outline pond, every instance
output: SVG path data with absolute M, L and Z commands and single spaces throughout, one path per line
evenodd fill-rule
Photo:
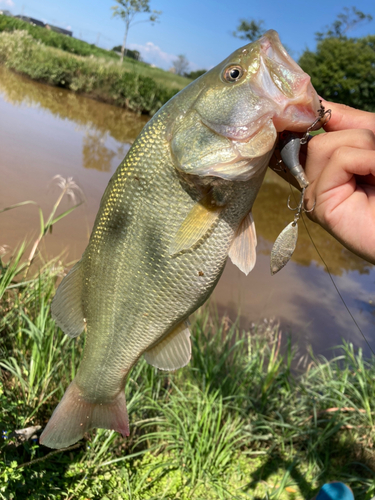
M 37 201 L 47 216 L 58 196 L 58 191 L 52 180 L 53 176 L 72 177 L 85 194 L 86 202 L 66 218 L 58 222 L 43 242 L 42 251 L 45 258 L 61 255 L 67 266 L 79 258 L 86 247 L 102 194 L 111 176 L 146 122 L 146 118 L 65 90 L 36 83 L 0 67 L 0 170 L 1 174 L 0 195 L 0 209 L 27 199 Z M 284 336 L 290 335 L 294 345 L 302 357 L 312 346 L 314 353 L 332 357 L 332 348 L 345 340 L 364 350 L 366 355 L 370 355 L 370 350 L 348 313 L 316 249 L 318 249 L 346 303 L 372 348 L 375 352 L 375 268 L 351 253 L 317 225 L 304 218 L 307 229 L 301 222 L 298 245 L 291 262 L 275 276 L 270 275 L 270 249 L 277 236 L 293 216 L 286 206 L 290 187 L 273 172 L 269 171 L 256 201 L 253 212 L 258 236 L 258 254 L 256 267 L 247 277 L 229 262 L 211 300 L 217 307 L 221 315 L 227 314 L 232 321 L 239 319 L 242 328 L 270 317 L 280 322 Z M 0 247 L 8 246 L 10 251 L 15 249 L 26 236 L 30 243 L 36 238 L 39 225 L 39 215 L 36 207 L 29 205 L 0 214 Z M 69 208 L 69 200 L 65 200 L 62 209 Z

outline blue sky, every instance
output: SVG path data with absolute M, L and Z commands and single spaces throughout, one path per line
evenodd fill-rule
M 253 18 L 257 20 L 264 20 L 264 27 L 278 30 L 282 41 L 288 48 L 295 59 L 300 56 L 305 48 L 315 49 L 315 32 L 323 29 L 327 24 L 331 24 L 344 7 L 351 7 L 355 1 L 325 0 L 316 0 L 310 3 L 299 0 L 290 0 L 286 2 L 253 0 L 150 0 L 151 9 L 161 10 L 160 22 L 156 24 L 141 23 L 130 29 L 127 46 L 139 49 L 145 61 L 167 69 L 178 54 L 184 54 L 190 62 L 190 69 L 209 68 L 215 65 L 244 43 L 230 35 L 238 24 L 240 18 Z M 14 14 L 28 15 L 59 26 L 72 29 L 74 36 L 108 49 L 122 42 L 124 28 L 121 20 L 112 18 L 111 6 L 115 4 L 114 0 L 0 0 L 0 8 L 8 9 Z M 373 21 L 351 32 L 350 36 L 362 36 L 375 33 L 375 0 L 356 0 L 355 4 L 358 9 L 374 17 Z

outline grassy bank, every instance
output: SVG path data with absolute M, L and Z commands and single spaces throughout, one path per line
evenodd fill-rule
M 369 500 L 375 495 L 374 422 L 375 360 L 366 360 L 350 345 L 341 345 L 339 356 L 330 361 L 312 357 L 307 370 L 298 376 L 290 369 L 295 360 L 292 347 L 281 334 L 276 323 L 266 321 L 245 332 L 205 307 L 192 318 L 192 360 L 187 367 L 172 373 L 157 371 L 142 360 L 132 369 L 126 389 L 131 435 L 127 440 L 112 431 L 92 430 L 82 441 L 63 451 L 52 451 L 38 444 L 38 436 L 77 370 L 85 336 L 69 340 L 56 326 L 50 315 L 50 305 L 57 283 L 66 271 L 58 259 L 44 264 L 38 253 L 38 245 L 58 220 L 59 203 L 64 195 L 75 192 L 79 203 L 79 193 L 71 181 L 60 184 L 63 190 L 50 215 L 42 217 L 39 237 L 26 255 L 24 244 L 11 256 L 0 259 L 0 436 L 0 499 L 133 499 L 205 499 L 307 500 L 311 498 L 322 484 L 330 480 L 342 480 L 353 488 L 356 500 Z M 23 439 L 18 430 L 31 429 L 30 439 Z
M 75 55 L 63 50 L 45 45 L 35 39 L 25 31 L 2 31 L 0 35 L 0 63 L 11 69 L 38 81 L 83 93 L 91 97 L 139 112 L 153 114 L 176 93 L 189 83 L 189 80 L 155 68 L 151 68 L 145 64 L 130 60 L 125 65 L 121 65 L 118 61 L 107 58 L 87 57 Z
M 81 40 L 54 32 L 41 27 L 32 25 L 19 19 L 9 17 L 0 15 L 0 32 L 26 31 L 33 39 L 42 43 L 43 45 L 59 49 L 69 53 L 86 57 L 91 56 L 98 58 L 119 62 L 119 57 L 115 52 L 106 50 Z M 154 79 L 157 83 L 162 84 L 168 87 L 181 89 L 192 81 L 186 78 L 163 70 L 159 68 L 154 68 L 144 62 L 125 57 L 122 67 L 127 71 L 136 72 L 141 75 Z
M 48 312 L 55 282 L 64 269 L 57 261 L 44 266 L 38 275 L 15 287 L 9 279 L 16 258 L 2 268 L 2 283 L 9 283 L 1 302 L 1 364 L 0 401 L 2 411 L 0 430 L 3 438 L 0 448 L 0 498 L 57 499 L 71 498 L 134 499 L 214 499 L 219 498 L 310 499 L 321 484 L 328 480 L 341 479 L 353 488 L 357 499 L 369 500 L 375 493 L 374 462 L 374 363 L 365 361 L 350 345 L 342 346 L 342 355 L 332 361 L 312 360 L 307 372 L 298 377 L 290 375 L 291 354 L 282 357 L 280 351 L 280 334 L 276 325 L 266 323 L 249 332 L 242 332 L 204 311 L 195 316 L 192 327 L 193 341 L 193 356 L 189 367 L 167 375 L 155 370 L 142 361 L 133 368 L 126 392 L 132 435 L 126 440 L 111 431 L 96 430 L 87 434 L 83 441 L 69 450 L 56 453 L 39 445 L 36 438 L 23 442 L 14 435 L 14 430 L 45 425 L 52 411 L 75 373 L 82 350 L 83 338 L 68 340 L 55 326 Z
M 23 30 L 32 36 L 33 39 L 39 41 L 45 45 L 57 48 L 77 55 L 86 56 L 90 56 L 110 58 L 118 60 L 118 56 L 114 52 L 105 50 L 98 47 L 93 44 L 89 44 L 81 40 L 52 31 L 42 27 L 31 24 L 16 18 L 0 15 L 0 32 L 11 32 Z

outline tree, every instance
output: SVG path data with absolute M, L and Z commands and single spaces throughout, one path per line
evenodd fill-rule
M 182 55 L 178 55 L 176 60 L 174 60 L 172 64 L 176 74 L 181 75 L 181 76 L 185 74 L 189 66 L 189 62 L 186 57 L 187 56 Z
M 247 19 L 240 19 L 240 23 L 237 28 L 232 34 L 234 36 L 243 40 L 247 40 L 251 42 L 255 41 L 264 34 L 266 30 L 263 27 L 265 21 L 262 20 L 257 21 L 253 19 L 245 20 Z
M 311 76 L 312 83 L 319 95 L 329 100 L 346 104 L 364 110 L 375 112 L 375 36 L 371 35 L 366 37 L 357 39 L 353 38 L 330 36 L 320 41 L 315 52 L 306 50 L 300 58 L 299 63 L 303 70 Z
M 128 34 L 130 27 L 143 22 L 149 22 L 153 23 L 157 21 L 162 11 L 151 10 L 149 4 L 149 0 L 115 0 L 118 5 L 112 6 L 113 13 L 113 17 L 119 17 L 125 22 L 125 32 L 123 42 L 121 49 L 121 64 L 123 61 L 124 53 Z M 147 18 L 136 22 L 134 22 L 134 18 L 140 14 L 149 14 Z
M 359 25 L 367 22 L 371 22 L 373 18 L 370 14 L 365 14 L 361 11 L 356 8 L 357 7 L 352 6 L 351 9 L 344 7 L 343 11 L 338 15 L 336 20 L 330 26 L 326 26 L 325 31 L 316 33 L 316 39 L 320 41 L 326 38 L 334 37 L 339 38 L 344 38 L 348 32 L 354 29 Z
M 372 21 L 372 16 L 354 8 L 344 8 L 331 25 L 326 27 L 325 31 L 316 33 L 318 44 L 315 52 L 306 49 L 298 62 L 303 70 L 311 76 L 312 83 L 319 95 L 327 99 L 342 103 L 361 109 L 369 111 L 375 111 L 375 36 L 373 35 L 362 38 L 350 38 L 346 36 L 348 32 L 357 28 L 360 23 Z

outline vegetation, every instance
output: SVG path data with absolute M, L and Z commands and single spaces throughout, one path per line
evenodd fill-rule
M 355 29 L 360 24 L 371 22 L 373 18 L 370 14 L 366 14 L 359 10 L 353 6 L 351 9 L 344 7 L 342 12 L 338 15 L 336 19 L 330 26 L 326 26 L 325 30 L 322 32 L 317 32 L 316 35 L 317 40 L 320 41 L 326 38 L 334 37 L 341 38 L 341 39 L 346 37 L 347 33 Z
M 117 63 L 102 59 L 81 57 L 38 43 L 26 31 L 17 31 L 13 33 L 4 32 L 0 34 L 0 63 L 35 80 L 81 92 L 98 99 L 139 112 L 152 114 L 190 81 L 185 78 L 176 76 L 160 70 L 155 71 L 142 63 L 129 59 L 129 64 L 124 67 Z
M 119 59 L 118 55 L 111 51 L 108 51 L 87 43 L 78 39 L 57 33 L 38 26 L 32 25 L 26 22 L 16 18 L 0 15 L 0 32 L 12 32 L 18 30 L 26 31 L 30 35 L 36 40 L 39 41 L 45 45 L 56 48 L 74 54 L 84 56 L 92 56 L 117 60 Z
M 192 71 L 189 73 L 185 74 L 186 77 L 192 79 L 192 80 L 196 79 L 201 76 L 205 73 L 207 72 L 207 70 L 204 69 Z
M 249 43 L 255 41 L 265 33 L 264 25 L 264 21 L 262 20 L 257 21 L 253 19 L 246 20 L 241 18 L 239 24 L 236 29 L 232 34 L 236 37 L 240 39 L 245 40 Z
M 123 61 L 127 38 L 130 27 L 133 25 L 144 22 L 149 22 L 153 23 L 157 21 L 162 11 L 151 10 L 149 4 L 150 0 L 114 0 L 118 4 L 111 7 L 113 11 L 113 17 L 118 17 L 124 21 L 125 26 L 125 30 L 123 42 L 121 49 L 121 62 Z M 141 14 L 146 14 L 149 16 L 145 19 L 136 22 L 133 20 Z
M 348 38 L 347 33 L 355 29 L 360 24 L 372 21 L 372 16 L 353 7 L 350 9 L 344 8 L 335 21 L 321 32 L 315 33 L 318 43 L 316 51 L 306 50 L 300 58 L 299 63 L 303 70 L 311 76 L 313 85 L 319 94 L 326 99 L 341 103 L 368 111 L 375 111 L 375 36 L 371 35 L 363 38 Z
M 341 103 L 368 111 L 375 112 L 375 35 L 362 38 L 344 38 L 332 37 L 326 38 L 319 42 L 315 52 L 307 50 L 300 58 L 299 63 L 305 72 L 311 76 L 313 85 L 319 94 L 326 99 Z
M 35 80 L 65 88 L 78 92 L 83 92 L 91 97 L 139 112 L 152 114 L 180 90 L 190 83 L 192 79 L 170 73 L 137 60 L 137 51 L 128 51 L 122 65 L 119 64 L 119 57 L 114 50 L 108 51 L 74 38 L 59 34 L 14 18 L 0 15 L 0 63 Z
M 50 304 L 57 282 L 66 271 L 59 260 L 43 264 L 35 247 L 33 257 L 40 270 L 34 274 L 23 258 L 25 250 L 22 244 L 8 260 L 0 259 L 0 402 L 2 409 L 0 424 L 0 499 L 8 499 L 156 499 L 256 499 L 305 500 L 311 498 L 322 484 L 330 480 L 342 480 L 353 488 L 357 500 L 369 500 L 375 495 L 374 420 L 375 360 L 363 360 L 361 351 L 348 344 L 341 346 L 339 355 L 331 361 L 315 358 L 313 354 L 305 372 L 297 374 L 298 361 L 289 342 L 284 341 L 276 323 L 266 321 L 246 333 L 206 308 L 194 316 L 191 327 L 193 350 L 190 366 L 173 373 L 157 371 L 142 360 L 132 369 L 126 389 L 131 435 L 125 440 L 112 431 L 93 430 L 80 442 L 63 451 L 52 451 L 38 444 L 38 436 L 71 379 L 75 376 L 84 341 L 83 335 L 76 339 L 68 339 L 56 326 L 50 315 Z M 57 202 L 49 217 L 42 217 L 41 238 L 59 219 Z M 74 185 L 59 178 L 62 194 L 80 196 Z
M 178 58 L 173 61 L 173 67 L 175 71 L 176 74 L 181 75 L 186 75 L 189 66 L 189 62 L 186 57 L 186 56 L 181 54 L 176 57 Z

